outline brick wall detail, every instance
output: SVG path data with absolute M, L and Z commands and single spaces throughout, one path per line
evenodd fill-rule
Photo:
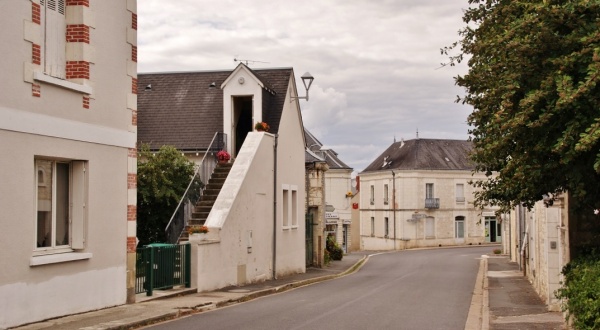
M 137 15 L 136 13 L 132 13 L 132 29 L 137 30 Z
M 67 0 L 66 3 L 67 6 L 76 6 L 80 5 L 82 6 L 89 7 L 89 0 Z
M 89 26 L 82 24 L 76 24 L 72 25 L 67 25 L 66 32 L 66 42 L 81 42 L 89 44 L 90 42 L 90 30 Z
M 83 96 L 83 108 L 86 109 L 90 109 L 90 97 L 88 96 Z
M 38 25 L 41 24 L 41 8 L 39 4 L 32 2 L 32 22 L 38 24 Z
M 137 46 L 132 46 L 132 56 L 131 54 L 132 60 L 133 62 L 137 62 Z
M 127 252 L 130 253 L 135 253 L 136 251 L 137 240 L 136 237 L 127 237 Z
M 37 65 L 41 65 L 41 46 L 34 43 L 32 43 L 32 63 Z
M 67 61 L 66 70 L 66 79 L 90 79 L 90 63 L 85 61 Z
M 41 97 L 41 86 L 38 84 L 34 84 L 36 83 L 32 84 L 32 95 L 35 97 Z

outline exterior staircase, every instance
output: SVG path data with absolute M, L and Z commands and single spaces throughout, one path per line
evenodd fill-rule
M 191 218 L 188 222 L 188 224 L 184 229 L 179 239 L 180 244 L 189 240 L 188 228 L 191 226 L 199 226 L 204 225 L 211 210 L 232 167 L 232 163 L 228 163 L 226 164 L 219 164 L 215 169 L 200 199 L 195 206 Z

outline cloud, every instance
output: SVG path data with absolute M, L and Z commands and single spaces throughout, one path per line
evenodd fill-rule
M 310 94 L 310 102 L 301 101 L 304 124 L 322 142 L 336 151 L 342 160 L 359 172 L 392 143 L 394 138 L 415 138 L 417 129 L 420 137 L 466 139 L 468 130 L 466 120 L 471 108 L 454 103 L 456 96 L 465 93 L 454 85 L 453 77 L 466 72 L 466 65 L 440 68 L 440 63 L 447 61 L 438 50 L 459 39 L 457 32 L 462 26 L 462 10 L 468 5 L 465 0 L 370 0 L 336 0 L 326 1 L 308 0 L 292 5 L 288 2 L 259 0 L 233 1 L 180 0 L 171 2 L 155 0 L 138 1 L 138 69 L 142 72 L 216 70 L 233 69 L 237 64 L 233 58 L 247 60 L 252 68 L 279 67 L 294 67 L 299 93 L 304 93 L 300 76 L 308 70 L 315 78 Z

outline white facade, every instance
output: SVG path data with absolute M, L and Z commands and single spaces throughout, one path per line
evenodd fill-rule
M 468 184 L 469 180 L 478 179 L 470 171 L 448 170 L 393 170 L 369 172 L 360 174 L 360 199 L 361 245 L 363 250 L 388 250 L 424 247 L 466 245 L 476 245 L 486 243 L 486 232 L 488 241 L 501 242 L 501 231 L 491 239 L 486 229 L 486 220 L 495 220 L 494 209 L 481 210 L 473 206 L 473 187 Z M 439 207 L 426 207 L 427 190 L 433 188 L 431 199 L 439 199 Z M 496 228 L 503 227 L 496 222 Z
M 510 256 L 511 261 L 518 263 L 521 269 L 528 278 L 539 295 L 551 311 L 560 311 L 560 302 L 555 296 L 554 292 L 561 287 L 560 283 L 562 279 L 561 270 L 570 260 L 569 227 L 568 202 L 565 194 L 553 200 L 553 205 L 546 206 L 543 201 L 537 202 L 531 211 L 523 207 L 518 207 L 505 217 L 507 223 L 504 235 L 509 237 L 503 245 L 503 251 Z
M 339 245 L 343 249 L 345 253 L 349 252 L 348 248 L 351 244 L 352 230 L 352 217 L 351 213 L 352 207 L 352 200 L 351 177 L 352 169 L 335 169 L 331 168 L 325 172 L 325 197 L 326 205 L 333 206 L 333 211 L 325 213 L 326 230 L 328 234 L 334 235 L 336 240 Z
M 297 100 L 289 100 L 292 94 L 288 93 L 284 103 L 277 136 L 263 132 L 252 132 L 248 133 L 223 187 L 206 221 L 209 231 L 206 241 L 191 240 L 193 247 L 193 283 L 201 292 L 233 285 L 240 285 L 267 280 L 286 275 L 305 272 L 305 228 L 303 203 L 305 199 L 304 164 L 304 144 L 302 120 Z M 240 66 L 223 85 L 225 117 L 224 127 L 231 127 L 232 116 L 227 115 L 231 106 L 231 95 L 252 95 L 263 92 L 245 66 Z M 263 121 L 258 114 L 262 111 L 254 111 L 254 121 Z M 293 74 L 289 82 L 290 86 L 294 86 Z M 230 141 L 228 148 L 234 148 Z
M 57 16 L 61 24 L 51 25 L 51 15 L 38 0 L 3 1 L 0 5 L 0 37 L 3 59 L 0 63 L 3 83 L 0 93 L 0 165 L 2 169 L 0 191 L 1 223 L 4 235 L 0 242 L 1 265 L 0 280 L 0 329 L 64 315 L 99 309 L 126 303 L 133 292 L 135 257 L 135 182 L 136 164 L 135 89 L 135 60 L 132 56 L 136 33 L 132 23 L 136 8 L 136 1 L 79 1 L 77 5 L 64 5 Z M 51 54 L 51 42 L 46 40 L 52 32 L 67 40 L 66 47 L 57 48 L 62 54 Z M 77 39 L 65 34 L 65 28 L 73 25 L 87 32 L 87 38 Z

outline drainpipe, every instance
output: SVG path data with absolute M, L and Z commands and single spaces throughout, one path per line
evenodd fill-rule
M 395 173 L 392 169 L 393 185 L 393 202 L 392 200 L 393 206 L 393 218 L 394 238 L 394 250 L 396 250 L 397 239 L 396 236 L 396 196 L 395 177 Z
M 273 205 L 274 209 L 273 214 L 273 265 L 272 275 L 273 279 L 277 279 L 276 265 L 277 249 L 277 152 L 278 138 L 278 134 L 275 134 L 274 137 L 273 154 L 274 152 L 274 175 L 273 180 L 274 178 L 273 193 Z

